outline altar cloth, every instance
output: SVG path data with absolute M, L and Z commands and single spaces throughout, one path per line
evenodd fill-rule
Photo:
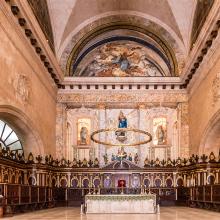
M 122 194 L 118 195 L 86 195 L 85 198 L 86 214 L 93 213 L 112 213 L 110 214 L 117 213 L 156 213 L 156 195 L 154 194 Z

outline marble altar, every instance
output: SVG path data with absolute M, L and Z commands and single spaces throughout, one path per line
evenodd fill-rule
M 92 213 L 156 213 L 156 195 L 154 194 L 145 194 L 133 195 L 121 194 L 119 195 L 86 195 L 85 198 L 86 214 Z

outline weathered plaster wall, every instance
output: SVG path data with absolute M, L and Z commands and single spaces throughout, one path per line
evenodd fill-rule
M 195 90 L 192 95 L 189 99 L 189 115 L 190 151 L 192 153 L 198 153 L 202 154 L 203 153 L 207 154 L 212 151 L 213 151 L 217 154 L 219 150 L 220 142 L 219 143 L 220 133 L 220 129 L 217 133 L 216 127 L 220 122 L 220 116 L 219 112 L 220 108 L 220 78 L 219 74 L 220 64 L 220 60 L 218 60 L 213 66 L 207 74 L 206 72 L 206 77 L 202 81 L 200 85 Z M 209 62 L 207 65 L 211 65 Z
M 55 154 L 55 132 L 56 110 L 56 88 L 51 85 L 54 85 L 47 74 L 48 74 L 33 49 L 28 45 L 29 43 L 25 37 L 24 33 L 20 32 L 20 26 L 14 23 L 13 17 L 9 17 L 6 13 L 1 13 L 0 16 L 0 118 L 1 118 L 12 125 L 22 140 L 25 153 L 29 153 L 31 151 L 35 154 Z

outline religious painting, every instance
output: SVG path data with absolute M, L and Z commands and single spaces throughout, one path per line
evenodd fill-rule
M 78 118 L 77 125 L 77 144 L 80 145 L 89 145 L 90 143 L 90 134 L 89 136 L 91 129 L 91 119 L 87 118 L 80 118 L 79 120 Z
M 165 145 L 167 142 L 167 122 L 165 117 L 157 117 L 159 118 L 154 118 L 153 121 L 153 144 L 156 145 Z
M 82 60 L 78 66 L 76 71 L 74 75 L 77 76 L 82 76 L 111 77 L 136 77 L 161 76 L 165 75 L 160 67 L 160 65 L 155 62 L 150 58 L 148 57 L 149 51 L 142 45 L 134 42 L 126 41 L 121 41 L 119 42 L 112 42 L 102 45 L 95 49 L 87 55 L 86 59 Z
M 121 110 L 118 117 L 118 128 L 126 129 L 127 127 L 127 119 L 123 112 Z M 126 135 L 126 131 L 116 131 L 116 139 L 119 141 L 123 143 L 127 138 Z

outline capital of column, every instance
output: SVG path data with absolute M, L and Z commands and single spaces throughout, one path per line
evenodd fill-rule
M 106 109 L 106 104 L 102 103 L 99 103 L 97 106 L 98 109 L 104 109 L 102 110 Z
M 142 103 L 138 103 L 137 106 L 138 109 L 146 109 L 146 104 Z

